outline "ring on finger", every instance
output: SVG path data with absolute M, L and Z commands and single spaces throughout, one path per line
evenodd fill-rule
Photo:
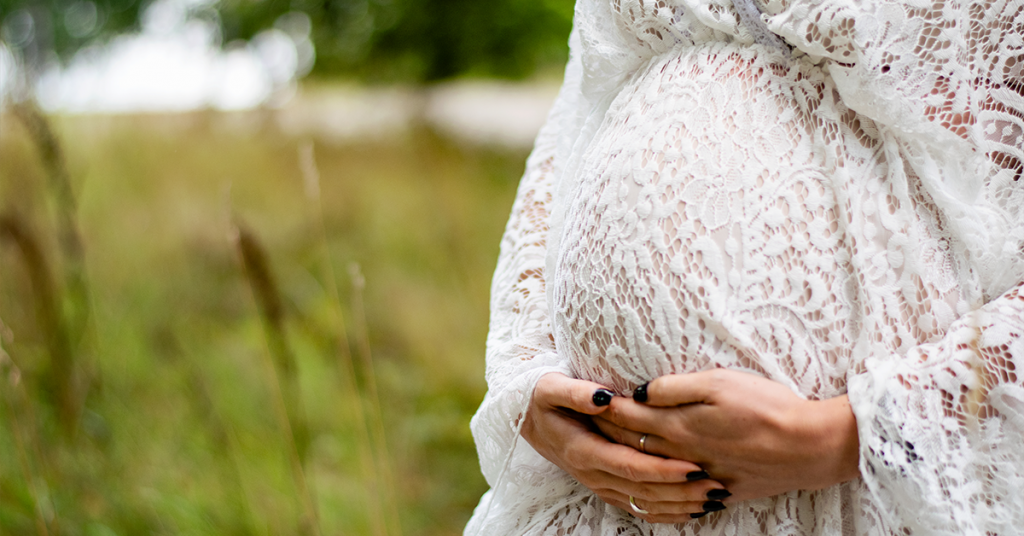
M 648 434 L 643 434 L 639 441 L 639 449 L 641 452 L 646 454 L 647 452 L 645 448 L 645 444 L 648 436 Z
M 649 511 L 643 509 L 638 507 L 633 496 L 629 496 L 629 503 L 633 511 L 638 514 L 649 514 Z

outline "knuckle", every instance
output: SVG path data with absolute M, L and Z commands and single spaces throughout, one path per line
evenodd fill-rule
M 622 409 L 615 404 L 612 404 L 604 413 L 604 418 L 617 427 L 621 427 L 628 421 L 624 417 Z
M 624 461 L 622 468 L 623 477 L 634 482 L 638 482 L 642 480 L 642 471 L 638 465 L 638 457 L 639 453 L 631 453 Z
M 595 466 L 591 460 L 591 456 L 583 449 L 570 447 L 562 449 L 561 456 L 562 459 L 571 470 L 577 474 L 590 471 Z
M 638 480 L 638 473 L 634 467 L 627 464 L 624 468 L 623 472 L 624 474 L 624 478 L 634 482 Z
M 564 382 L 559 388 L 561 392 L 561 399 L 565 403 L 574 408 L 579 406 L 579 390 L 576 385 L 570 382 Z
M 578 471 L 582 469 L 582 457 L 577 449 L 567 449 L 562 452 L 562 459 L 569 469 L 574 471 Z
M 548 402 L 552 397 L 557 388 L 557 377 L 553 374 L 544 374 L 538 381 L 534 391 L 533 397 L 538 401 L 542 403 Z
M 633 451 L 627 456 L 625 466 L 624 465 L 625 478 L 636 483 L 641 483 L 647 480 L 647 472 L 643 466 L 644 461 L 643 454 Z
M 582 398 L 579 391 L 580 390 L 568 385 L 565 389 L 565 393 L 564 398 L 567 402 L 570 409 L 577 409 L 582 407 Z
M 652 499 L 658 497 L 658 493 L 653 486 L 645 482 L 641 482 L 637 487 L 635 491 L 635 497 L 641 497 L 647 499 Z
M 724 369 L 715 369 L 710 372 L 710 376 L 708 379 L 708 391 L 713 395 L 720 393 L 728 388 L 728 384 L 730 383 L 731 371 Z

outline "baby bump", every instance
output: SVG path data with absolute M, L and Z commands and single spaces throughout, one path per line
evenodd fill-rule
M 813 137 L 810 110 L 800 99 L 801 84 L 813 88 L 808 80 L 785 79 L 754 54 L 724 50 L 676 56 L 657 63 L 617 98 L 582 164 L 562 229 L 553 285 L 557 344 L 578 375 L 626 391 L 657 376 L 721 366 L 751 370 L 801 389 L 841 389 L 846 366 L 842 352 L 849 309 L 843 298 L 847 290 L 846 248 L 837 205 Z

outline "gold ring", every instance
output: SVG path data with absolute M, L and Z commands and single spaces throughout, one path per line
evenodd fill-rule
M 634 512 L 638 514 L 650 514 L 647 510 L 642 509 L 637 506 L 633 497 L 629 495 L 629 503 Z
M 648 434 L 645 434 L 640 438 L 639 443 L 639 450 L 643 453 L 647 454 L 646 453 L 645 445 Z

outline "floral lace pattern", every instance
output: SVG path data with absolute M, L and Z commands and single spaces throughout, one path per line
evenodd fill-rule
M 489 392 L 472 424 L 484 473 L 491 486 L 466 530 L 467 534 L 1012 534 L 1024 532 L 1024 384 L 1024 297 L 1017 286 L 1024 280 L 1024 187 L 1017 187 L 1024 160 L 1024 2 L 747 1 L 742 7 L 725 0 L 579 0 L 565 85 L 531 156 L 506 232 L 492 290 L 492 319 L 487 351 Z M 553 370 L 605 384 L 622 394 L 655 377 L 713 367 L 737 368 L 764 375 L 813 400 L 849 393 L 860 431 L 862 479 L 824 490 L 796 492 L 730 506 L 728 510 L 686 525 L 652 525 L 605 504 L 517 437 L 536 379 Z M 763 28 L 786 40 L 786 46 L 764 39 Z M 761 25 L 751 23 L 751 5 L 759 12 Z

